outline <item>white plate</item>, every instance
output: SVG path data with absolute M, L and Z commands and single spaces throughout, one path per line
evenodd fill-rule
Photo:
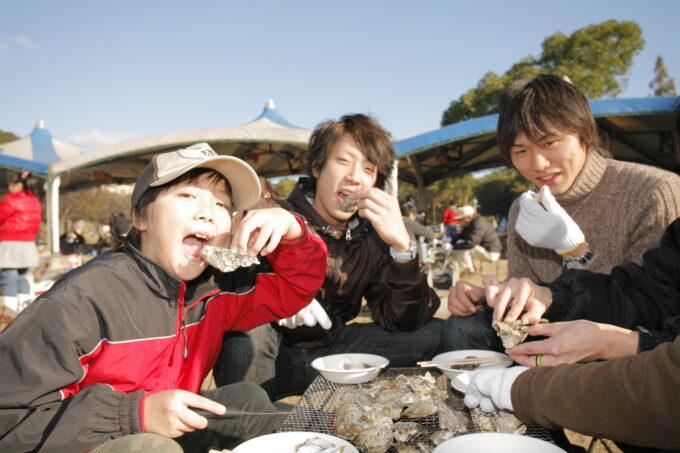
M 476 433 L 455 437 L 444 442 L 435 448 L 433 453 L 515 453 L 519 452 L 526 453 L 564 453 L 564 450 L 548 442 L 527 436 L 499 433 Z
M 389 360 L 381 356 L 371 354 L 349 353 L 325 356 L 316 359 L 310 364 L 314 369 L 318 370 L 325 379 L 331 382 L 342 384 L 355 384 L 368 382 L 374 379 L 380 372 L 384 368 L 389 364 Z M 372 365 L 370 368 L 348 369 L 343 369 L 342 364 L 349 359 L 352 363 Z
M 311 432 L 282 432 L 262 436 L 251 439 L 241 444 L 234 449 L 234 453 L 293 453 L 295 446 L 300 444 L 311 438 L 318 437 L 322 438 L 338 446 L 346 446 L 344 453 L 359 453 L 357 449 L 350 443 L 340 438 L 326 434 Z
M 479 358 L 494 357 L 498 357 L 505 360 L 503 363 L 499 364 L 477 367 L 479 368 L 470 371 L 476 371 L 480 369 L 485 369 L 501 367 L 509 367 L 512 363 L 512 359 L 506 354 L 494 351 L 470 349 L 471 350 L 462 350 L 452 351 L 440 354 L 434 357 L 431 361 L 457 360 L 466 358 L 472 356 Z M 448 366 L 437 366 L 449 379 L 453 380 L 457 376 L 469 372 L 469 371 L 452 368 Z

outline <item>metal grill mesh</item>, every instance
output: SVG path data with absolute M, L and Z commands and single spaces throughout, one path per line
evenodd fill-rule
M 334 398 L 336 390 L 347 385 L 331 383 L 318 375 L 303 395 L 298 403 L 278 431 L 303 431 L 324 433 L 338 436 L 334 427 L 335 413 L 337 403 Z M 455 410 L 463 412 L 468 418 L 468 433 L 480 432 L 479 424 L 475 415 L 463 404 L 463 397 L 449 386 L 446 376 L 435 370 L 428 371 L 436 378 L 437 386 L 448 391 L 449 397 L 447 404 Z M 425 371 L 421 368 L 388 368 L 381 373 L 376 380 L 392 379 L 401 374 L 408 376 L 424 375 Z M 430 434 L 439 429 L 438 415 L 434 415 L 413 420 L 421 424 L 425 429 L 425 434 L 413 441 L 425 440 Z M 526 429 L 526 435 L 550 442 L 554 442 L 545 428 L 531 426 Z M 371 384 L 355 385 L 353 387 L 359 387 Z M 389 452 L 396 451 L 390 448 Z

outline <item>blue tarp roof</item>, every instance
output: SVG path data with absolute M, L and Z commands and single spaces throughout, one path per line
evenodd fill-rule
M 498 119 L 498 114 L 493 114 L 460 122 L 396 142 L 395 151 L 399 158 L 436 146 L 490 133 L 495 133 Z M 591 108 L 595 117 L 610 116 L 641 115 L 647 114 L 670 113 L 676 110 L 680 105 L 680 97 L 657 97 L 595 100 L 590 102 Z
M 0 155 L 0 167 L 9 169 L 14 170 L 28 170 L 35 173 L 45 176 L 48 172 L 48 166 L 41 163 L 18 158 L 10 156 Z

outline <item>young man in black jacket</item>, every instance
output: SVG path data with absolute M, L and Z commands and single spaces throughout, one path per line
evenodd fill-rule
M 216 381 L 221 385 L 244 380 L 261 384 L 273 399 L 303 392 L 317 374 L 309 364 L 317 357 L 345 352 L 378 354 L 389 358 L 391 366 L 415 366 L 416 361 L 428 359 L 437 353 L 442 322 L 432 318 L 440 303 L 439 298 L 427 284 L 427 276 L 416 254 L 416 244 L 409 240 L 396 197 L 383 190 L 386 178 L 392 170 L 395 157 L 389 134 L 367 115 L 346 115 L 339 120 L 321 123 L 312 135 L 306 160 L 309 176 L 300 180 L 284 206 L 305 217 L 311 228 L 321 236 L 328 248 L 328 263 L 325 282 L 312 304 L 290 319 L 242 333 L 225 335 L 220 365 L 215 368 Z M 346 324 L 358 315 L 365 298 L 374 322 L 367 324 Z

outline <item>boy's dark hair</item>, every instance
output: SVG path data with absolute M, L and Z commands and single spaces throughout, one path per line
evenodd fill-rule
M 28 171 L 20 171 L 22 172 L 13 173 L 8 176 L 8 183 L 13 184 L 21 183 L 22 187 L 22 190 L 28 190 L 34 193 L 35 195 L 40 196 L 41 180 Z
M 500 103 L 497 136 L 500 152 L 506 160 L 511 161 L 510 152 L 518 134 L 523 133 L 533 142 L 538 142 L 552 130 L 571 133 L 579 137 L 580 143 L 587 151 L 596 148 L 598 144 L 596 125 L 588 100 L 583 93 L 570 83 L 555 75 L 540 75 L 532 80 L 519 80 L 510 85 L 504 92 Z
M 456 205 L 458 200 L 457 197 L 453 196 L 449 199 L 449 205 Z
M 217 185 L 224 181 L 226 190 L 230 197 L 232 196 L 231 187 L 228 180 L 220 173 L 211 169 L 205 168 L 196 168 L 187 172 L 173 180 L 163 185 L 150 187 L 143 193 L 136 205 L 131 207 L 131 216 L 134 221 L 145 221 L 148 217 L 148 206 L 161 194 L 170 188 L 182 183 L 186 182 L 190 184 L 195 183 L 202 175 L 207 175 L 211 184 Z M 125 239 L 125 243 L 129 243 L 137 248 L 141 245 L 140 238 L 140 233 L 136 228 L 133 223 Z
M 307 153 L 305 159 L 309 176 L 315 181 L 312 170 L 316 169 L 320 172 L 327 160 L 330 149 L 337 140 L 344 134 L 349 134 L 369 162 L 376 165 L 378 174 L 375 186 L 382 189 L 388 176 L 393 169 L 395 156 L 390 133 L 383 129 L 374 118 L 361 114 L 343 115 L 338 121 L 328 120 L 317 125 L 311 136 Z

